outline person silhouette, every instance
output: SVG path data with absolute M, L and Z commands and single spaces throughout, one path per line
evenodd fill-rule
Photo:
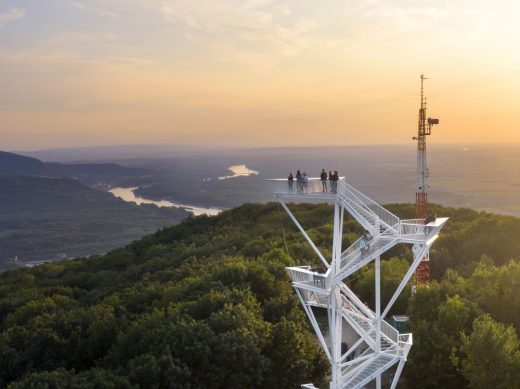
M 327 192 L 327 174 L 325 170 L 326 169 L 322 169 L 322 171 L 320 175 L 320 177 L 322 185 L 322 192 Z

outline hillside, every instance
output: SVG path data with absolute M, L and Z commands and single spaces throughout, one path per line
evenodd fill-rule
M 110 193 L 94 190 L 73 179 L 31 176 L 0 175 L 0 269 L 9 266 L 7 259 L 17 256 L 22 261 L 46 260 L 65 255 L 69 257 L 91 254 L 98 254 L 128 243 L 135 239 L 152 232 L 158 228 L 175 224 L 188 215 L 185 211 L 177 209 L 159 208 L 152 206 L 137 206 L 114 197 Z
M 16 154 L 0 151 L 0 175 L 8 174 L 13 175 L 45 175 L 49 173 L 48 169 L 43 162 L 35 158 L 28 157 Z
M 52 163 L 44 163 L 51 175 L 59 177 L 72 177 L 87 185 L 94 187 L 107 184 L 125 186 L 133 186 L 137 182 L 141 183 L 146 182 L 146 179 L 154 176 L 154 171 L 148 169 L 124 167 L 114 163 L 96 163 L 74 164 Z
M 98 387 L 191 388 L 293 388 L 306 381 L 325 386 L 327 364 L 312 335 L 284 269 L 287 265 L 313 262 L 312 252 L 276 204 L 242 206 L 215 217 L 201 217 L 190 219 L 104 255 L 6 272 L 0 275 L 0 354 L 5 362 L 0 372 L 1 383 L 12 388 L 39 387 L 81 387 L 94 382 Z M 416 388 L 515 387 L 520 369 L 520 354 L 518 338 L 520 301 L 517 297 L 520 284 L 520 263 L 510 258 L 520 258 L 520 244 L 515 238 L 520 232 L 520 219 L 436 206 L 437 214 L 451 218 L 431 254 L 435 280 L 429 288 L 422 288 L 411 301 L 405 292 L 395 308 L 395 313 L 410 313 L 410 328 L 414 333 L 414 343 L 400 387 Z M 330 254 L 332 208 L 324 205 L 291 206 L 302 224 L 324 252 Z M 405 246 L 394 248 L 382 262 L 383 301 L 397 284 L 412 254 Z M 369 265 L 349 281 L 351 287 L 370 305 L 374 274 Z M 362 231 L 353 220 L 346 219 L 344 245 L 356 239 Z M 414 205 L 389 205 L 390 209 L 402 218 L 413 214 Z
M 76 179 L 89 186 L 93 187 L 110 183 L 113 185 L 132 186 L 137 182 L 141 184 L 154 175 L 154 171 L 150 169 L 125 167 L 114 163 L 70 163 L 70 164 L 50 162 L 43 162 L 38 159 L 17 154 L 0 151 L 0 175 L 46 176 L 51 177 L 72 178 Z

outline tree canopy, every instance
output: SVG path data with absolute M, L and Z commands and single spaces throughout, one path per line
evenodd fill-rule
M 328 364 L 314 337 L 284 269 L 292 264 L 320 264 L 301 235 L 275 203 L 263 205 L 247 204 L 214 217 L 191 218 L 174 227 L 164 229 L 105 255 L 47 264 L 28 269 L 8 271 L 0 274 L 0 385 L 14 388 L 37 387 L 56 388 L 125 387 L 162 388 L 226 387 L 235 388 L 292 388 L 304 382 L 327 385 Z M 429 288 L 420 288 L 412 300 L 407 289 L 393 309 L 393 313 L 410 314 L 409 330 L 414 333 L 414 341 L 401 385 L 407 387 L 486 387 L 490 381 L 503 388 L 518 378 L 518 336 L 520 305 L 517 291 L 520 280 L 520 246 L 515 239 L 515 231 L 520 232 L 520 219 L 466 210 L 435 206 L 437 213 L 451 218 L 431 254 L 434 279 Z M 290 207 L 325 255 L 329 255 L 332 242 L 332 207 L 324 205 L 299 204 Z M 411 258 L 409 247 L 393 248 L 382 261 L 382 300 L 387 301 L 403 275 Z M 369 265 L 345 281 L 368 303 L 372 302 L 373 269 Z M 346 217 L 343 243 L 345 247 L 358 238 L 362 231 L 355 221 Z M 400 217 L 413 217 L 413 206 L 394 204 L 388 207 Z

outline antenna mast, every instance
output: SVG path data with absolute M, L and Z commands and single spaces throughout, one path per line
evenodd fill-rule
M 427 217 L 428 210 L 427 209 L 428 202 L 427 197 L 429 186 L 428 182 L 429 172 L 427 165 L 426 150 L 426 136 L 431 135 L 431 130 L 433 125 L 439 124 L 439 119 L 430 118 L 426 119 L 427 102 L 424 96 L 424 82 L 427 78 L 421 73 L 421 99 L 419 112 L 418 131 L 417 137 L 412 138 L 417 141 L 417 167 L 416 190 L 416 219 L 423 219 Z M 429 253 L 427 253 L 417 268 L 413 281 L 413 291 L 417 285 L 428 285 L 430 280 Z

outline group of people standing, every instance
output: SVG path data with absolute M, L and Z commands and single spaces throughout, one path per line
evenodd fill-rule
M 302 172 L 298 169 L 295 177 L 291 172 L 288 177 L 288 183 L 289 191 L 293 192 L 294 188 L 294 181 L 296 181 L 296 188 L 299 193 L 308 193 L 308 184 L 309 178 L 306 172 Z M 327 183 L 327 180 L 330 181 L 330 192 L 337 193 L 337 183 L 339 180 L 339 175 L 338 171 L 329 171 L 328 175 L 324 168 L 323 168 L 320 177 L 322 188 L 322 192 L 328 192 L 329 190 Z
M 298 169 L 295 178 L 292 173 L 293 172 L 289 173 L 288 180 L 289 191 L 293 192 L 293 185 L 296 178 L 297 190 L 300 193 L 308 193 L 308 183 L 309 179 L 307 173 L 305 172 L 301 173 Z
M 322 190 L 323 192 L 327 192 L 327 177 L 330 182 L 330 192 L 337 193 L 337 183 L 339 180 L 339 175 L 338 171 L 329 171 L 328 175 L 324 168 L 320 175 L 320 177 L 322 185 Z

